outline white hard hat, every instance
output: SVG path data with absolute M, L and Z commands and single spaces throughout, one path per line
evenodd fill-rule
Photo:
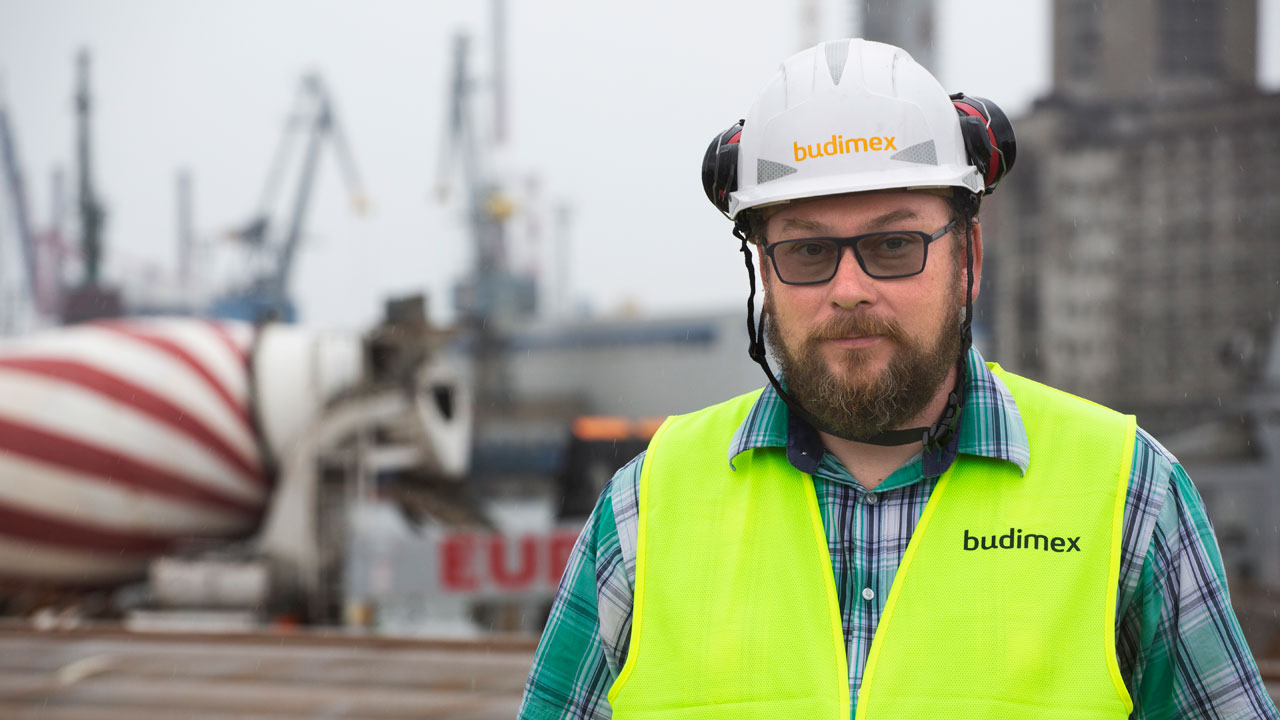
M 953 101 L 934 77 L 901 48 L 861 39 L 847 39 L 823 43 L 788 58 L 750 109 L 742 125 L 736 161 L 736 190 L 729 194 L 727 213 L 732 219 L 745 210 L 799 198 L 882 189 L 955 187 L 981 194 L 985 185 L 982 172 L 970 162 Z

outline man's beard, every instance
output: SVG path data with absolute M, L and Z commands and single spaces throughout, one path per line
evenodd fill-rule
M 906 335 L 896 322 L 863 313 L 842 314 L 812 331 L 794 354 L 783 341 L 772 296 L 766 293 L 763 312 L 770 319 L 766 324 L 767 340 L 783 371 L 787 388 L 826 427 L 818 428 L 848 439 L 867 440 L 886 430 L 897 429 L 907 424 L 933 400 L 952 367 L 956 366 L 963 348 L 959 324 L 952 322 L 950 312 L 932 347 L 927 347 Z M 821 350 L 823 340 L 871 335 L 883 336 L 883 341 L 897 346 L 887 366 L 874 377 L 865 366 L 873 356 L 874 348 L 840 349 L 841 373 L 832 372 Z

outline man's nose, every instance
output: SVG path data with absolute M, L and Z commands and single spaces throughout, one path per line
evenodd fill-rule
M 829 283 L 831 303 L 849 309 L 863 303 L 872 303 L 876 296 L 876 280 L 867 275 L 859 263 L 852 247 L 841 248 L 840 260 L 835 274 Z

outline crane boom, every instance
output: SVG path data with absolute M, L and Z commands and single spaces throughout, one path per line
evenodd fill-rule
M 308 207 L 322 141 L 332 126 L 332 115 L 328 98 L 318 77 L 313 75 L 304 78 L 304 87 L 313 97 L 316 104 L 315 113 L 302 162 L 302 166 L 294 200 L 291 221 L 278 255 L 274 274 L 270 277 L 267 291 L 270 298 L 281 302 L 285 300 L 288 284 Z
M 268 264 L 247 287 L 222 298 L 215 303 L 213 313 L 220 317 L 257 321 L 270 317 L 285 321 L 294 320 L 293 306 L 288 294 L 289 281 L 303 235 L 320 156 L 327 138 L 334 147 L 339 166 L 357 212 L 364 213 L 367 203 L 353 157 L 337 119 L 329 93 L 319 75 L 311 74 L 303 77 L 297 107 L 303 110 L 302 126 L 307 133 L 288 221 L 283 238 L 276 244 L 270 244 L 271 214 L 286 166 L 290 163 L 298 123 L 291 119 L 273 159 L 260 208 L 255 218 L 236 234 L 256 252 L 264 254 Z
M 313 74 L 303 78 L 304 91 L 310 94 L 315 104 L 315 110 L 295 196 L 291 221 L 276 264 L 276 271 L 271 281 L 271 291 L 274 297 L 285 298 L 313 187 L 319 155 L 325 137 L 329 138 L 337 156 L 339 166 L 351 194 L 353 206 L 358 213 L 363 213 L 367 204 L 351 152 L 337 119 L 329 93 L 320 77 Z
M 17 158 L 16 145 L 8 115 L 8 109 L 3 97 L 0 97 L 0 159 L 9 193 L 11 211 L 15 221 L 27 285 L 27 290 L 33 300 L 37 297 L 39 286 L 34 233 L 31 228 L 24 179 Z

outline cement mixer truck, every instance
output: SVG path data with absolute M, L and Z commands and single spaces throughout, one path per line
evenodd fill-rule
M 198 549 L 240 548 L 233 564 L 241 573 L 250 562 L 267 581 L 260 590 L 277 602 L 282 595 L 309 606 L 311 616 L 323 619 L 333 598 L 317 600 L 334 556 L 324 514 L 323 477 L 334 472 L 374 475 L 393 464 L 405 476 L 448 485 L 466 473 L 471 431 L 471 396 L 464 366 L 447 358 L 448 333 L 429 328 L 420 298 L 388 304 L 388 321 L 364 335 L 319 332 L 278 324 L 261 325 L 192 318 L 114 319 L 56 328 L 0 342 L 0 588 L 43 586 L 69 588 L 106 587 L 144 578 L 160 557 L 199 557 Z M 199 567 L 189 562 L 170 569 L 180 579 L 158 595 L 187 592 Z

